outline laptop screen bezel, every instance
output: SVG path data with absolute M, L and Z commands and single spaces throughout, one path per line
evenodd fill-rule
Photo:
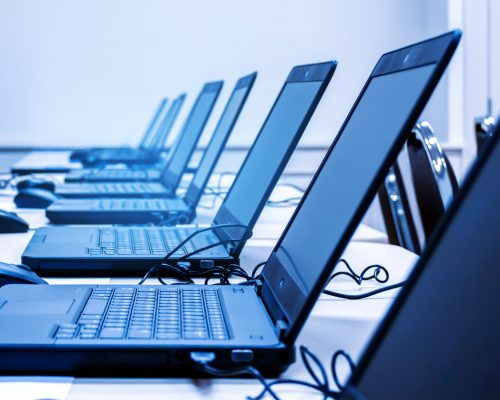
M 184 173 L 189 162 L 196 147 L 200 137 L 216 103 L 223 85 L 223 81 L 208 82 L 204 85 L 200 93 L 196 99 L 188 116 L 179 134 L 179 139 L 162 173 L 160 181 L 164 186 L 175 190 L 180 182 L 181 178 Z M 213 101 L 208 110 L 202 123 L 202 127 L 192 147 L 189 151 L 180 174 L 177 174 L 170 171 L 170 167 L 171 163 L 174 158 L 174 154 L 178 147 L 180 140 L 182 140 L 182 136 L 189 125 L 192 118 L 194 118 L 197 107 L 203 96 L 211 92 L 215 93 Z
M 460 31 L 453 31 L 446 34 L 384 54 L 379 60 L 364 86 L 313 178 L 264 267 L 262 274 L 262 285 L 261 296 L 272 317 L 275 321 L 285 318 L 287 305 L 283 303 L 283 297 L 278 290 L 280 283 L 277 277 L 286 273 L 295 286 L 293 292 L 287 293 L 286 298 L 298 300 L 304 305 L 293 322 L 288 324 L 282 335 L 283 342 L 288 345 L 292 345 L 305 322 L 335 265 L 367 210 L 390 167 L 403 147 L 407 136 L 416 122 L 438 83 L 458 44 L 461 35 Z M 305 295 L 298 289 L 298 285 L 286 272 L 286 267 L 278 261 L 276 253 L 313 185 L 330 155 L 373 78 L 416 68 L 428 66 L 435 63 L 435 68 L 414 108 L 406 120 L 397 138 L 380 167 L 373 181 L 367 189 L 358 206 L 355 216 L 346 228 L 341 239 L 332 249 L 330 257 L 309 295 Z
M 272 177 L 271 181 L 259 203 L 253 212 L 248 227 L 253 228 L 259 216 L 282 173 L 288 161 L 310 120 L 325 91 L 337 65 L 337 61 L 330 61 L 321 63 L 296 66 L 290 72 L 262 126 L 238 173 L 235 178 L 232 185 L 227 194 L 214 219 L 213 225 L 226 224 L 241 224 L 242 222 L 227 209 L 225 205 L 226 200 L 230 195 L 234 187 L 234 182 L 237 181 L 249 158 L 255 150 L 255 145 L 259 139 L 263 132 L 268 120 L 273 113 L 288 83 L 311 82 L 322 82 L 312 101 L 308 111 L 305 115 L 293 139 L 290 143 L 289 148 Z M 228 252 L 233 256 L 238 257 L 245 244 L 241 242 L 234 245 L 226 245 Z M 230 234 L 227 230 L 221 229 L 217 229 L 217 235 L 222 240 L 232 239 Z
M 200 199 L 206 186 L 221 155 L 243 108 L 257 76 L 256 72 L 243 77 L 238 80 L 229 98 L 218 122 L 211 139 L 200 161 L 199 165 L 202 164 L 207 153 L 207 150 L 211 145 L 215 135 L 216 134 L 236 91 L 245 89 L 245 92 L 229 126 L 228 127 L 224 139 L 220 145 L 213 163 L 209 167 L 206 176 L 201 186 L 199 187 L 194 183 L 196 174 L 200 173 L 198 169 L 187 190 L 184 199 L 185 203 L 191 208 L 194 208 Z

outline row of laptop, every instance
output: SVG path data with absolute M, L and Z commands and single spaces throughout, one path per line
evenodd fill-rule
M 331 273 L 445 70 L 459 42 L 460 31 L 453 32 L 384 54 L 377 63 L 283 233 L 272 251 L 256 284 L 217 286 L 204 285 L 160 286 L 126 285 L 6 285 L 0 291 L 0 372 L 14 374 L 23 373 L 119 376 L 198 375 L 203 365 L 209 365 L 219 370 L 239 368 L 251 365 L 267 375 L 278 375 L 294 362 L 294 343 Z M 195 271 L 210 266 L 236 262 L 243 245 L 241 227 L 252 228 L 335 70 L 336 61 L 293 68 L 210 228 L 195 236 L 196 240 L 173 254 L 168 262 L 174 264 L 177 258 L 190 261 L 182 267 Z M 89 275 L 117 273 L 127 275 L 142 273 L 159 262 L 169 249 L 192 232 L 193 227 L 171 226 L 50 226 L 36 231 L 23 256 L 23 261 L 43 275 Z M 454 221 L 470 212 L 471 201 L 478 207 L 475 185 L 491 187 L 491 179 L 498 167 L 498 126 L 495 137 L 453 207 Z M 196 138 L 184 146 L 186 132 L 182 132 L 168 160 L 161 180 L 173 195 L 182 169 L 169 168 L 179 150 L 195 145 Z M 240 110 L 251 84 L 238 97 L 236 88 L 223 114 L 234 122 L 235 108 Z M 442 242 L 448 241 L 449 217 L 431 247 L 434 255 Z M 213 83 L 209 95 L 196 101 L 206 109 L 215 99 Z M 350 396 L 365 382 L 360 371 L 352 381 Z M 415 280 L 430 260 L 426 252 L 411 279 Z M 377 354 L 374 350 L 362 360 L 362 371 L 366 371 Z M 203 159 L 191 185 L 203 170 Z M 388 320 L 383 327 L 387 332 L 393 320 Z M 203 157 L 209 157 L 212 140 Z M 67 200 L 85 204 L 90 200 Z M 212 247 L 195 254 L 197 248 Z M 492 208 L 487 203 L 481 211 Z M 248 83 L 256 77 L 245 77 Z

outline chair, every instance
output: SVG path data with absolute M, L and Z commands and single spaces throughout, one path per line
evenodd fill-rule
M 475 134 L 477 146 L 477 150 L 478 154 L 479 154 L 485 143 L 486 143 L 493 133 L 493 129 L 495 125 L 495 118 L 489 115 L 484 116 L 476 118 L 475 121 Z
M 417 124 L 412 131 L 407 141 L 407 148 L 410 165 L 411 174 L 423 229 L 426 241 L 429 238 L 435 226 L 445 211 L 448 204 L 458 189 L 458 183 L 450 163 L 448 159 L 442 150 L 430 124 L 424 121 Z
M 399 166 L 397 162 L 391 168 L 388 174 L 378 192 L 378 196 L 388 237 L 389 243 L 401 246 L 419 255 L 421 250 L 417 232 L 411 211 Z

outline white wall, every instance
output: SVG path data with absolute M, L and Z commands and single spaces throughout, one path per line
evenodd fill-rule
M 298 0 L 281 1 L 263 0 L 242 1 L 226 0 L 199 1 L 191 0 L 174 1 L 92 0 L 79 1 L 57 0 L 0 0 L 0 146 L 73 146 L 136 143 L 152 110 L 162 95 L 173 97 L 181 91 L 187 91 L 189 96 L 180 119 L 184 116 L 203 83 L 208 80 L 225 79 L 226 85 L 213 116 L 218 117 L 235 80 L 242 75 L 257 69 L 259 77 L 231 141 L 235 144 L 249 144 L 257 131 L 292 65 L 335 59 L 340 61 L 338 69 L 302 143 L 329 145 L 379 56 L 384 52 L 440 33 L 447 29 L 446 0 L 320 0 L 307 2 Z M 432 116 L 444 136 L 447 129 L 446 81 L 444 82 L 427 113 Z M 213 126 L 217 118 L 212 118 L 208 126 Z

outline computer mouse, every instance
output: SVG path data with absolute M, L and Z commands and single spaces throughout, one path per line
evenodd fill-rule
M 28 267 L 24 265 L 7 264 L 7 263 L 0 262 L 0 287 L 9 284 L 19 283 L 34 284 L 47 284 L 47 282 L 41 278 L 34 272 Z
M 32 188 L 42 189 L 54 192 L 55 190 L 55 184 L 54 182 L 38 178 L 30 178 L 18 182 L 16 186 L 18 190 L 22 190 Z
M 29 189 L 20 190 L 14 199 L 16 206 L 20 208 L 39 208 L 43 209 L 47 207 L 59 198 L 53 192 L 42 189 L 34 188 L 27 188 Z
M 84 167 L 95 167 L 99 165 L 100 163 L 100 159 L 94 155 L 92 154 L 87 154 L 86 156 L 81 158 L 80 161 Z
M 70 161 L 80 161 L 87 156 L 88 152 L 87 150 L 76 150 L 69 156 Z
M 13 233 L 26 232 L 29 228 L 29 224 L 15 213 L 2 210 L 0 210 L 0 233 Z

